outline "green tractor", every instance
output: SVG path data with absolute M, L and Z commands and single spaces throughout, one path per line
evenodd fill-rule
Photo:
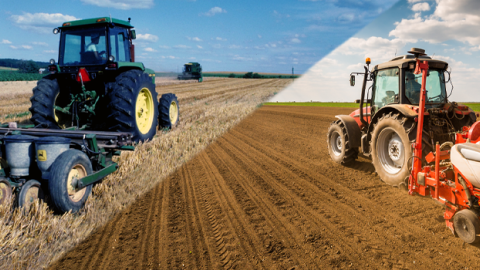
M 158 101 L 155 89 L 155 74 L 153 70 L 147 68 L 140 62 L 135 62 L 135 53 L 133 41 L 136 37 L 135 31 L 130 23 L 130 17 L 127 21 L 105 17 L 66 22 L 53 30 L 53 34 L 60 34 L 60 39 L 58 63 L 51 59 L 49 69 L 50 74 L 41 79 L 33 90 L 30 110 L 33 123 L 38 127 L 54 129 L 77 129 L 131 133 L 134 143 L 152 139 L 156 133 L 157 127 L 164 128 L 171 128 L 178 124 L 179 118 L 179 109 L 177 97 L 172 93 L 164 94 Z
M 189 80 L 191 79 L 198 80 L 198 82 L 202 82 L 203 81 L 202 68 L 200 64 L 196 62 L 189 62 L 184 65 L 182 74 L 178 75 L 178 80 Z

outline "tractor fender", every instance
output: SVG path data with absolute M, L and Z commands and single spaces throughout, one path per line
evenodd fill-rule
M 344 125 L 347 132 L 348 140 L 350 148 L 355 148 L 360 147 L 361 143 L 361 131 L 357 123 L 354 119 L 354 118 L 348 115 L 336 115 L 335 117 L 342 121 L 343 125 Z

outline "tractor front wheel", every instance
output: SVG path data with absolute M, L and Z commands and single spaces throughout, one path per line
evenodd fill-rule
M 53 205 L 59 212 L 64 213 L 69 211 L 76 212 L 80 210 L 84 205 L 92 189 L 92 185 L 89 185 L 80 189 L 77 188 L 77 183 L 80 179 L 93 173 L 92 165 L 87 155 L 78 150 L 70 149 L 59 155 L 52 165 L 48 185 L 49 191 Z
M 138 70 L 131 70 L 122 73 L 116 77 L 116 81 L 112 85 L 108 96 L 107 115 L 107 119 L 108 131 L 129 132 L 133 134 L 133 141 L 138 142 L 152 139 L 156 133 L 158 113 L 158 106 L 157 95 L 155 87 L 149 74 Z
M 328 130 L 327 135 L 327 146 L 329 154 L 333 161 L 343 165 L 351 163 L 357 158 L 358 154 L 358 148 L 352 148 L 349 146 L 348 137 L 344 124 L 339 119 L 331 124 Z
M 170 129 L 174 127 L 178 124 L 179 120 L 179 107 L 178 100 L 175 94 L 170 93 L 166 94 L 163 94 L 160 100 L 159 105 L 159 127 L 164 128 Z
M 386 183 L 393 186 L 401 186 L 406 185 L 405 179 L 410 175 L 409 168 L 411 162 L 412 152 L 410 135 L 413 132 L 409 132 L 412 122 L 399 114 L 386 114 L 381 117 L 375 125 L 372 135 L 371 146 L 372 162 L 380 178 Z

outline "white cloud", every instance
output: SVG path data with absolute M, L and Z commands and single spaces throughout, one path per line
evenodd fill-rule
M 372 60 L 376 61 L 383 61 L 388 60 L 394 57 L 396 52 L 400 52 L 400 51 L 406 44 L 409 40 L 394 39 L 390 40 L 385 38 L 377 37 L 373 36 L 367 39 L 353 37 L 337 48 L 333 53 L 333 55 L 355 55 L 372 58 Z
M 184 45 L 175 45 L 174 48 L 183 49 L 188 49 L 192 47 L 185 45 Z
M 79 20 L 76 17 L 59 13 L 51 13 L 53 14 L 45 13 L 25 13 L 22 15 L 14 15 L 10 16 L 10 20 L 18 27 L 25 30 L 29 30 L 42 33 L 52 33 L 52 29 L 61 25 L 63 22 L 68 21 Z
M 433 14 L 429 16 L 422 17 L 417 13 L 413 19 L 404 19 L 396 23 L 396 28 L 389 33 L 389 36 L 393 36 L 397 38 L 404 39 L 423 40 L 432 43 L 439 43 L 451 40 L 456 40 L 467 43 L 473 46 L 480 46 L 480 1 L 468 0 L 437 0 L 437 6 Z
M 144 49 L 144 51 L 151 52 L 156 52 L 158 51 L 150 47 L 148 47 Z
M 166 59 L 176 59 L 176 57 L 174 56 L 161 56 L 161 58 Z
M 0 44 L 11 44 L 13 43 L 8 40 L 4 39 L 0 42 Z
M 233 60 L 242 61 L 249 61 L 253 60 L 252 58 L 248 58 L 237 55 L 236 54 L 233 58 Z
M 290 41 L 290 42 L 295 43 L 301 43 L 300 39 L 296 38 L 292 38 Z
M 260 35 L 258 35 L 258 38 L 261 39 L 263 37 Z
M 228 12 L 226 10 L 219 7 L 214 7 L 212 8 L 207 12 L 200 15 L 211 16 L 213 16 L 217 14 L 226 13 Z
M 430 9 L 430 7 L 428 3 L 424 2 L 425 3 L 418 3 L 412 6 L 412 11 L 417 12 L 425 11 L 429 11 Z
M 198 50 L 199 49 L 203 49 L 203 47 L 199 45 L 197 45 Z
M 424 0 L 408 0 L 408 3 L 415 3 L 423 1 Z
M 10 48 L 17 50 L 18 49 L 22 49 L 31 50 L 33 47 L 29 45 L 24 45 L 16 46 L 10 45 Z
M 118 9 L 127 10 L 135 8 L 144 9 L 150 8 L 154 6 L 154 1 L 152 0 L 80 0 L 84 3 L 93 5 L 101 7 L 106 7 Z
M 170 47 L 165 45 L 160 45 L 159 47 L 163 49 L 170 49 Z
M 47 47 L 49 45 L 47 43 L 43 42 L 33 42 L 34 45 L 43 46 Z
M 202 41 L 200 38 L 196 37 L 187 37 L 188 41 L 189 40 L 200 42 Z
M 236 45 L 231 45 L 227 48 L 234 49 L 242 49 L 243 47 L 244 46 Z
M 137 34 L 136 37 L 137 40 L 142 40 L 150 42 L 154 42 L 158 41 L 158 36 L 152 34 L 148 34 L 148 33 L 146 34 Z
M 227 41 L 227 39 L 219 37 L 216 37 L 215 40 L 220 41 Z

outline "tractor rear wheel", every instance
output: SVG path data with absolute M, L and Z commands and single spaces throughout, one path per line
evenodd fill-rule
M 70 149 L 59 155 L 51 166 L 50 177 L 48 181 L 48 187 L 51 200 L 54 206 L 61 214 L 69 211 L 76 212 L 80 210 L 84 205 L 92 189 L 92 185 L 89 185 L 80 189 L 77 188 L 77 181 L 84 177 L 92 174 L 93 172 L 91 163 L 87 155 L 79 150 Z
M 344 124 L 339 119 L 331 124 L 328 130 L 327 135 L 327 145 L 328 151 L 332 160 L 338 163 L 343 165 L 351 163 L 358 157 L 358 148 L 350 148 L 348 140 L 348 136 Z
M 32 114 L 31 119 L 35 125 L 47 128 L 58 129 L 67 127 L 71 125 L 71 116 L 63 113 L 55 109 L 55 106 L 64 107 L 68 102 L 69 98 L 60 94 L 60 88 L 56 79 L 49 74 L 37 82 L 37 86 L 33 90 L 33 95 L 30 99 L 31 103 L 29 110 Z
M 407 184 L 405 181 L 410 174 L 409 169 L 412 155 L 411 142 L 411 138 L 415 135 L 411 128 L 414 122 L 398 114 L 391 115 L 391 113 L 382 116 L 375 125 L 372 134 L 372 138 L 370 147 L 371 151 L 372 162 L 379 177 L 386 183 L 393 186 L 402 186 Z
M 456 213 L 453 218 L 454 227 L 455 231 L 460 238 L 465 242 L 469 244 L 474 244 L 480 242 L 480 221 L 477 215 L 473 211 L 468 209 L 464 209 Z
M 130 70 L 117 75 L 115 83 L 111 84 L 108 95 L 107 116 L 108 131 L 129 132 L 133 134 L 133 141 L 137 142 L 150 140 L 155 136 L 156 132 L 158 113 L 158 106 L 157 95 L 155 87 L 149 74 L 138 70 Z
M 178 100 L 175 94 L 170 93 L 166 94 L 163 94 L 160 100 L 158 109 L 159 111 L 159 127 L 164 128 L 170 129 L 176 126 L 179 122 L 179 107 Z

